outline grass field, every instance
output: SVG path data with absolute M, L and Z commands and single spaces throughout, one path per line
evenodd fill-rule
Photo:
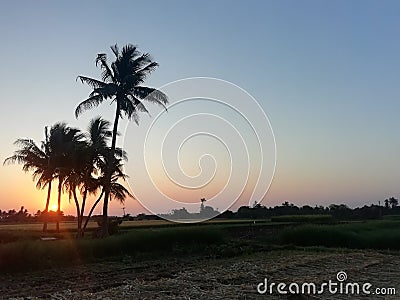
M 170 226 L 177 225 L 184 226 L 185 224 L 179 222 L 175 222 L 164 220 L 140 220 L 138 221 L 125 221 L 121 224 L 121 228 L 147 227 L 162 226 Z M 0 224 L 0 231 L 7 230 L 40 231 L 42 231 L 43 223 L 25 223 L 23 224 Z M 269 223 L 270 219 L 264 220 L 246 220 L 243 219 L 239 220 L 211 220 L 201 223 L 202 225 L 207 224 L 260 224 Z M 69 221 L 67 222 L 61 222 L 60 227 L 61 231 L 70 230 L 76 230 L 77 226 L 77 222 L 73 221 Z M 90 221 L 87 228 L 98 228 L 97 222 L 93 221 Z M 52 231 L 56 229 L 56 223 L 48 223 L 48 230 Z M 197 222 L 192 224 L 198 224 Z
M 182 224 L 165 221 L 135 221 L 123 222 L 118 234 L 105 239 L 93 239 L 89 233 L 84 240 L 75 240 L 75 222 L 62 223 L 59 235 L 52 231 L 47 235 L 58 237 L 56 241 L 41 241 L 41 224 L 0 225 L 0 276 L 4 282 L 9 278 L 15 278 L 8 283 L 11 288 L 16 280 L 28 283 L 39 279 L 40 288 L 32 289 L 28 287 L 25 294 L 0 286 L 0 296 L 9 295 L 42 295 L 66 286 L 61 276 L 57 284 L 49 285 L 41 281 L 46 276 L 52 277 L 51 272 L 61 270 L 69 278 L 77 278 L 83 274 L 92 278 L 83 285 L 73 286 L 77 293 L 74 297 L 54 295 L 60 299 L 91 299 L 92 294 L 82 297 L 81 289 L 92 289 L 98 292 L 99 284 L 111 290 L 106 293 L 112 300 L 115 295 L 127 295 L 127 290 L 111 289 L 127 283 L 126 278 L 144 276 L 143 281 L 132 281 L 131 285 L 150 298 L 151 291 L 159 290 L 161 286 L 167 290 L 174 284 L 187 284 L 187 294 L 195 298 L 200 295 L 188 288 L 197 284 L 193 276 L 201 276 L 208 279 L 207 274 L 221 274 L 210 282 L 221 281 L 209 293 L 231 293 L 232 297 L 237 292 L 254 294 L 254 290 L 249 292 L 239 288 L 235 289 L 230 280 L 238 283 L 259 279 L 251 277 L 256 273 L 262 279 L 262 269 L 256 269 L 265 263 L 265 268 L 275 267 L 268 272 L 286 278 L 294 269 L 293 278 L 307 278 L 307 272 L 321 274 L 329 267 L 336 271 L 358 264 L 366 279 L 371 269 L 377 277 L 396 284 L 391 277 L 387 277 L 386 271 L 377 267 L 400 265 L 400 219 L 396 218 L 361 222 L 333 223 L 329 220 L 324 224 L 323 219 L 305 224 L 304 219 L 289 222 L 291 215 L 277 220 L 226 220 L 210 221 L 199 224 Z M 193 275 L 180 275 L 179 267 Z M 351 271 L 354 276 L 359 276 L 359 269 Z M 91 222 L 90 228 L 98 227 L 96 223 Z M 312 270 L 307 269 L 310 264 L 314 266 Z M 231 264 L 241 267 L 236 270 Z M 366 257 L 372 261 L 367 265 Z M 250 258 L 251 266 L 245 262 Z M 96 277 L 104 275 L 104 280 Z M 394 298 L 375 298 L 379 299 L 396 299 Z M 149 280 L 153 283 L 144 285 Z M 213 269 L 216 264 L 221 267 Z M 272 257 L 280 257 L 278 261 Z M 136 299 L 134 294 L 130 299 Z
M 0 231 L 0 270 L 29 269 L 57 266 L 82 261 L 94 261 L 101 258 L 125 255 L 143 256 L 162 255 L 185 255 L 189 253 L 207 255 L 211 257 L 234 256 L 280 248 L 315 247 L 347 248 L 389 250 L 400 250 L 400 220 L 394 219 L 375 221 L 344 223 L 336 224 L 327 219 L 326 225 L 318 223 L 325 218 L 317 218 L 318 224 L 304 224 L 304 218 L 299 222 L 282 222 L 290 220 L 290 216 L 276 222 L 268 220 L 224 220 L 210 221 L 199 224 L 181 224 L 161 220 L 153 221 L 129 221 L 123 222 L 119 233 L 106 239 L 92 239 L 89 231 L 84 240 L 76 240 L 74 230 L 76 222 L 66 222 L 61 224 L 61 233 L 56 233 L 52 231 L 46 235 L 56 237 L 56 241 L 41 241 L 41 224 L 1 225 Z M 98 224 L 91 222 L 90 228 L 96 228 Z

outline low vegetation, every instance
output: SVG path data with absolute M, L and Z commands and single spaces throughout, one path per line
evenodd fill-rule
M 132 222 L 127 226 L 121 226 L 118 233 L 105 239 L 96 239 L 88 237 L 84 239 L 74 239 L 75 234 L 67 230 L 60 233 L 55 241 L 41 241 L 39 231 L 20 230 L 8 231 L 8 235 L 1 231 L 3 244 L 0 245 L 0 270 L 6 271 L 31 270 L 41 268 L 54 268 L 59 266 L 92 262 L 106 258 L 114 258 L 128 257 L 135 260 L 151 259 L 163 257 L 197 257 L 201 256 L 216 258 L 232 257 L 278 249 L 295 249 L 299 247 L 303 249 L 315 249 L 344 248 L 353 249 L 400 250 L 400 220 L 394 219 L 333 223 L 326 217 L 319 219 L 317 223 L 303 224 L 305 215 L 298 220 L 292 216 L 286 216 L 274 222 L 266 221 L 256 223 L 250 220 L 238 222 L 226 221 L 210 222 L 195 225 L 185 224 L 153 224 L 145 225 L 146 221 L 141 222 L 141 226 L 133 227 Z M 322 225 L 321 220 L 329 221 Z
M 314 246 L 337 247 L 360 249 L 381 249 L 400 250 L 400 220 L 390 221 L 392 220 L 384 220 L 382 221 L 373 221 L 333 225 L 321 225 L 309 224 L 301 226 L 287 228 L 281 233 L 280 237 L 281 243 L 288 244 L 292 244 L 298 246 Z
M 151 256 L 161 256 L 179 254 L 198 254 L 211 245 L 220 244 L 224 241 L 222 232 L 216 228 L 208 228 L 205 230 L 199 227 L 181 227 L 179 228 L 172 228 L 144 229 L 131 230 L 123 234 L 112 236 L 106 239 L 93 239 L 79 240 L 72 238 L 53 241 L 43 241 L 38 239 L 24 240 L 4 244 L 0 246 L 0 270 L 6 271 L 32 269 L 53 267 L 94 261 L 103 257 L 134 256 L 138 255 Z
M 292 222 L 311 223 L 322 223 L 333 222 L 335 221 L 332 215 L 284 215 L 282 216 L 275 216 L 271 217 L 271 221 L 274 222 Z

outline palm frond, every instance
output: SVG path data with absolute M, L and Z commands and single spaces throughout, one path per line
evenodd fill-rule
M 114 83 L 109 83 L 104 86 L 105 87 L 94 89 L 90 96 L 97 94 L 99 94 L 106 98 L 111 98 L 116 95 L 118 89 L 118 85 Z
M 134 198 L 134 196 L 122 185 L 120 183 L 114 182 L 111 186 L 110 193 L 112 197 L 113 198 L 117 200 L 121 203 L 123 204 L 124 203 L 126 198 L 129 197 Z
M 107 83 L 88 77 L 82 76 L 78 76 L 77 79 L 78 81 L 78 79 L 83 83 L 87 84 L 93 88 L 101 88 L 105 86 L 106 84 Z
M 117 44 L 114 45 L 110 47 L 117 59 L 119 56 L 119 49 Z
M 134 87 L 144 82 L 144 79 L 139 77 L 136 73 L 126 75 L 121 81 L 122 83 L 123 84 L 128 87 Z
M 101 77 L 103 81 L 114 82 L 114 77 L 112 73 L 110 73 L 110 69 L 108 68 L 104 68 L 104 69 L 101 74 Z
M 106 143 L 107 139 L 111 137 L 112 133 L 109 129 L 111 125 L 110 121 L 105 120 L 100 117 L 97 117 L 91 120 L 87 130 L 89 134 L 88 135 L 91 144 Z
M 113 69 L 114 78 L 116 82 L 120 82 L 122 81 L 120 77 L 120 72 L 115 62 L 114 61 L 111 65 L 112 71 Z
M 28 149 L 38 149 L 36 150 L 40 151 L 40 149 L 33 140 L 29 139 L 25 139 L 19 138 L 13 144 L 21 148 Z
M 141 100 L 140 100 L 131 93 L 129 93 L 127 97 L 132 101 L 136 111 L 140 112 L 144 112 L 150 115 L 149 111 L 147 109 L 144 104 L 143 104 Z
M 139 122 L 139 116 L 134 102 L 132 101 L 127 97 L 125 97 L 124 101 L 121 101 L 120 104 L 121 112 L 120 117 L 122 117 L 122 113 L 123 113 L 131 120 L 133 119 L 138 126 Z
M 102 95 L 98 94 L 96 95 L 94 95 L 85 100 L 78 105 L 75 111 L 75 114 L 76 118 L 86 110 L 96 107 L 101 103 L 102 103 L 104 99 Z
M 38 176 L 35 176 L 35 173 L 33 176 L 34 181 L 37 177 L 39 177 L 36 184 L 36 188 L 38 189 L 42 189 L 46 187 L 51 182 L 53 178 L 51 177 L 46 176 L 46 174 L 38 174 Z
M 132 44 L 128 44 L 124 46 L 121 52 L 120 60 L 121 58 L 121 60 L 128 59 L 128 60 L 133 59 L 139 55 L 140 55 L 140 53 L 137 49 L 137 46 Z
M 103 68 L 102 79 L 104 81 L 109 81 L 114 82 L 114 77 L 112 71 L 108 65 L 107 60 L 107 55 L 103 53 L 100 54 L 99 53 L 96 59 L 96 66 L 98 66 L 99 62 L 101 65 L 102 70 Z
M 132 71 L 136 72 L 143 68 L 148 64 L 152 63 L 152 58 L 150 54 L 148 53 L 144 53 L 134 59 L 131 59 L 129 65 Z
M 25 156 L 21 155 L 14 155 L 12 156 L 7 158 L 3 161 L 3 165 L 20 164 L 24 163 L 25 161 Z
M 146 107 L 145 106 L 141 101 L 140 103 L 136 105 L 136 107 L 137 111 L 144 112 L 148 114 L 150 117 L 150 114 Z
M 155 103 L 161 106 L 165 109 L 167 109 L 165 104 L 168 104 L 168 98 L 164 93 L 157 89 L 143 86 L 137 86 L 132 91 L 134 95 L 143 100 L 148 102 Z
M 157 62 L 150 62 L 150 63 L 142 68 L 136 72 L 137 75 L 144 80 L 146 79 L 148 75 L 156 69 L 159 65 Z
M 102 63 L 107 61 L 107 55 L 105 53 L 101 53 L 97 55 L 95 63 L 96 63 L 96 67 L 98 66 L 99 62 Z
M 138 68 L 134 66 L 137 64 L 135 62 L 138 58 L 140 61 L 144 59 L 140 59 L 143 55 L 136 48 L 136 46 L 130 45 L 126 45 L 123 49 L 120 56 L 115 60 L 115 67 L 118 71 L 119 77 L 121 81 L 126 76 L 133 73 L 138 69 Z

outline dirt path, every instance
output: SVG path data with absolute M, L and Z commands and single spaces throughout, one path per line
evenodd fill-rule
M 285 250 L 253 254 L 247 257 L 220 259 L 156 259 L 144 262 L 134 262 L 128 257 L 121 261 L 114 261 L 50 270 L 10 275 L 0 274 L 0 299 L 13 299 L 400 299 L 400 256 L 363 251 L 345 252 L 309 252 Z M 330 280 L 337 281 L 336 276 L 339 271 L 344 271 L 348 275 L 345 282 L 372 283 L 371 292 L 377 287 L 382 288 L 395 287 L 398 295 L 384 297 L 376 295 L 363 296 L 338 294 L 334 295 L 327 292 L 311 297 L 301 296 L 279 296 L 276 290 L 272 295 L 267 294 L 261 295 L 257 293 L 257 285 L 266 278 L 271 282 L 299 283 L 308 282 L 320 283 Z

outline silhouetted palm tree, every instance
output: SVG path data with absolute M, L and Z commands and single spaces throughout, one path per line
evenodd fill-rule
M 124 204 L 126 198 L 128 197 L 135 198 L 123 185 L 118 182 L 121 179 L 125 181 L 127 179 L 127 175 L 123 173 L 122 168 L 123 166 L 120 159 L 114 158 L 114 171 L 111 180 L 110 199 L 114 198 L 122 204 Z M 100 201 L 105 191 L 105 188 L 107 184 L 105 176 L 98 178 L 98 183 L 102 190 L 100 195 L 93 205 L 87 217 L 84 225 L 82 231 L 82 236 L 83 236 L 91 216 L 92 216 L 94 210 Z
M 111 187 L 112 168 L 115 152 L 119 118 L 124 115 L 138 123 L 139 119 L 138 112 L 148 112 L 142 101 L 144 100 L 158 104 L 164 107 L 168 102 L 167 96 L 159 90 L 141 85 L 152 71 L 159 65 L 152 60 L 148 53 L 143 54 L 137 50 L 136 46 L 128 44 L 120 52 L 117 45 L 112 46 L 111 49 L 115 56 L 115 61 L 108 65 L 106 54 L 98 54 L 96 61 L 96 65 L 100 64 L 102 71 L 102 80 L 95 79 L 83 76 L 78 77 L 82 82 L 87 84 L 93 88 L 88 98 L 78 105 L 75 112 L 77 118 L 83 111 L 97 106 L 105 100 L 115 101 L 116 105 L 115 117 L 113 127 L 111 149 L 109 156 L 110 165 L 108 166 L 105 179 L 107 183 L 105 187 L 104 195 L 103 214 L 103 236 L 108 235 L 108 204 Z
M 385 204 L 385 208 L 387 208 L 388 210 L 389 206 L 389 199 L 386 199 L 384 200 Z
M 104 182 L 104 178 L 106 171 L 106 161 L 108 160 L 110 149 L 107 145 L 112 134 L 109 128 L 111 123 L 99 117 L 90 121 L 87 132 L 84 135 L 84 139 L 76 141 L 73 152 L 69 153 L 70 168 L 64 182 L 65 187 L 68 192 L 70 199 L 73 198 L 76 206 L 78 223 L 77 237 L 82 237 L 83 233 L 82 226 L 87 197 L 89 195 L 94 195 L 100 190 L 102 190 L 101 196 L 105 193 L 103 192 Z M 126 159 L 126 154 L 121 148 L 115 148 L 115 158 L 114 163 L 117 163 L 117 168 L 122 159 Z M 79 191 L 82 201 L 78 201 L 77 191 Z M 88 222 L 90 215 L 87 219 Z
M 36 187 L 39 189 L 48 188 L 45 209 L 43 213 L 47 216 L 51 194 L 52 184 L 55 173 L 55 167 L 52 163 L 52 159 L 51 158 L 52 154 L 49 143 L 47 128 L 45 128 L 45 134 L 46 138 L 44 142 L 42 142 L 40 148 L 32 139 L 18 139 L 13 143 L 21 149 L 15 151 L 13 155 L 5 160 L 3 164 L 17 163 L 23 165 L 23 171 L 28 172 L 33 170 L 33 179 L 37 181 Z M 43 227 L 43 232 L 47 232 L 47 218 L 46 216 Z
M 49 147 L 51 150 L 52 155 L 50 156 L 51 164 L 55 170 L 54 176 L 58 179 L 58 188 L 57 211 L 58 217 L 56 223 L 56 229 L 59 233 L 59 219 L 61 215 L 61 197 L 64 183 L 73 171 L 77 163 L 79 157 L 78 155 L 77 149 L 82 143 L 83 136 L 79 129 L 69 127 L 64 123 L 57 123 L 51 127 L 49 138 Z
M 88 133 L 84 134 L 84 139 L 79 141 L 75 144 L 73 158 L 71 156 L 70 161 L 72 162 L 70 171 L 65 179 L 65 187 L 68 192 L 70 200 L 73 197 L 77 211 L 78 229 L 77 237 L 81 237 L 82 221 L 88 194 L 94 194 L 98 188 L 93 177 L 93 173 L 96 173 L 96 161 L 101 158 L 101 152 L 105 152 L 100 148 L 107 147 L 105 138 L 111 136 L 111 132 L 106 130 L 110 123 L 106 121 L 98 118 L 91 121 L 88 129 Z M 79 190 L 82 200 L 80 205 L 77 194 L 77 190 Z
M 85 162 L 81 165 L 85 166 L 83 171 L 81 193 L 83 192 L 83 197 L 81 209 L 81 221 L 78 225 L 78 234 L 83 235 L 82 225 L 86 201 L 87 194 L 95 194 L 100 187 L 98 179 L 93 176 L 99 176 L 100 171 L 99 166 L 108 154 L 108 142 L 112 134 L 109 128 L 111 123 L 98 117 L 92 120 L 91 121 L 88 127 L 88 132 L 86 135 L 86 139 L 87 147 L 83 150 L 87 153 Z
M 398 199 L 394 198 L 395 197 L 390 197 L 389 199 L 389 203 L 393 209 L 394 208 L 397 206 L 398 206 Z

